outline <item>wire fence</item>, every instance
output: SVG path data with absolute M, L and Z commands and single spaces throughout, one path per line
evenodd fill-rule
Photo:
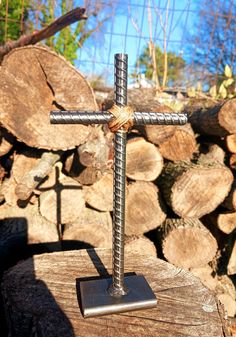
M 93 10 L 93 17 L 99 16 L 109 12 L 102 25 L 94 26 L 92 34 L 78 50 L 75 64 L 88 78 L 100 81 L 108 85 L 112 83 L 113 75 L 113 59 L 115 53 L 127 53 L 129 57 L 129 84 L 140 84 L 142 80 L 144 86 L 152 85 L 156 80 L 165 85 L 185 88 L 191 85 L 196 85 L 197 81 L 209 84 L 216 83 L 222 75 L 224 66 L 228 64 L 235 72 L 236 60 L 236 49 L 234 45 L 234 38 L 236 31 L 236 4 L 234 0 L 227 0 L 223 1 L 217 0 L 208 1 L 184 0 L 105 0 L 101 1 L 93 0 L 78 1 L 74 0 L 63 1 L 68 7 L 84 6 L 89 8 L 88 17 Z M 8 38 L 8 34 L 13 25 L 18 25 L 20 34 L 24 34 L 25 22 L 29 19 L 25 14 L 25 4 L 28 0 L 18 0 L 19 4 L 17 15 L 13 18 L 11 14 L 13 0 L 0 0 L 1 10 L 0 24 L 4 25 L 4 43 Z M 42 7 L 42 2 L 37 0 L 28 1 L 34 16 L 33 25 L 38 28 L 38 14 Z M 63 0 L 51 0 L 54 4 L 55 14 L 60 14 L 59 8 Z M 148 74 L 148 67 L 152 70 L 155 76 Z M 99 12 L 94 15 L 95 8 L 99 6 Z M 89 16 L 88 25 L 92 25 Z M 159 54 L 155 51 L 158 46 Z

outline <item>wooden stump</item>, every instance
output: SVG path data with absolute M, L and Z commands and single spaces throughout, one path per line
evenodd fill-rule
M 186 268 L 200 267 L 204 266 L 214 258 L 217 250 L 217 242 L 208 229 L 207 230 L 198 219 L 192 219 L 167 219 L 161 228 L 162 234 L 162 247 L 165 258 L 171 263 L 179 267 Z
M 206 214 L 208 214 L 221 204 L 229 192 L 233 180 L 233 176 L 230 170 L 225 166 L 217 162 L 203 163 L 194 164 L 190 162 L 177 162 L 173 163 L 169 162 L 165 167 L 159 181 L 159 185 L 167 202 L 176 214 L 183 218 L 188 217 L 194 217 L 199 218 Z
M 198 278 L 194 277 L 191 273 L 184 271 L 154 257 L 144 257 L 130 253 L 126 257 L 125 272 L 133 272 L 144 275 L 157 297 L 157 307 L 152 309 L 87 319 L 82 317 L 76 292 L 76 287 L 79 295 L 79 281 L 87 277 L 96 276 L 107 276 L 111 271 L 111 251 L 104 249 L 97 250 L 83 250 L 39 255 L 20 263 L 8 271 L 5 275 L 2 288 L 5 301 L 5 308 L 8 314 L 12 337 L 23 337 L 35 334 L 45 337 L 75 337 L 88 336 L 119 337 L 130 336 L 143 337 L 148 335 L 159 337 L 195 337 L 199 336 L 218 337 L 225 337 L 229 335 L 224 318 L 224 313 L 222 308 L 212 292 L 205 288 Z

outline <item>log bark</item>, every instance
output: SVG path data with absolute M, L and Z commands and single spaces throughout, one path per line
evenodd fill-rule
M 225 139 L 226 144 L 228 151 L 232 153 L 236 153 L 236 134 L 230 134 L 232 135 L 228 135 Z
M 228 275 L 232 275 L 236 274 L 236 242 L 235 240 L 233 247 L 230 257 L 229 262 L 227 268 L 227 273 Z
M 82 188 L 80 184 L 71 178 L 66 176 L 59 172 L 58 168 L 56 166 L 56 179 L 51 186 L 47 187 L 41 188 L 42 193 L 40 195 L 39 199 L 40 211 L 41 215 L 51 222 L 58 225 L 69 223 L 73 222 L 79 215 L 85 204 Z
M 128 235 L 140 235 L 156 228 L 162 224 L 166 218 L 166 214 L 164 210 L 163 202 L 162 202 L 158 188 L 151 182 L 137 181 L 135 183 L 129 184 L 127 188 L 126 207 L 126 226 L 125 233 Z
M 193 153 L 197 151 L 197 146 L 194 134 L 190 124 L 187 124 L 183 126 L 146 126 L 146 132 L 148 140 L 159 146 L 158 147 L 160 152 L 164 158 L 174 161 L 192 159 Z
M 132 139 L 127 142 L 127 152 L 126 173 L 127 177 L 134 180 L 151 181 L 155 180 L 161 172 L 163 167 L 163 159 L 158 149 L 155 145 L 148 142 L 143 138 L 138 137 Z
M 189 162 L 179 162 L 173 163 L 169 162 L 165 167 L 158 183 L 164 196 L 166 201 L 176 214 L 183 218 L 188 217 L 194 217 L 199 218 L 213 211 L 216 207 L 220 205 L 229 192 L 233 181 L 233 177 L 231 171 L 225 166 L 217 162 L 212 162 L 208 164 L 200 162 L 196 164 Z
M 167 219 L 161 228 L 163 254 L 168 261 L 176 266 L 183 268 L 190 268 L 204 266 L 214 258 L 217 250 L 217 242 L 210 232 L 202 224 L 199 219 L 193 218 L 186 219 Z
M 1 79 L 0 96 L 0 103 L 1 109 L 0 116 L 2 125 L 21 141 L 32 147 L 36 147 L 51 150 L 66 150 L 72 148 L 85 142 L 92 128 L 88 126 L 78 125 L 50 125 L 49 118 L 49 113 L 51 110 L 64 109 L 97 110 L 97 105 L 91 88 L 83 76 L 71 65 L 63 58 L 55 53 L 45 48 L 37 46 L 30 46 L 16 49 L 6 55 L 2 64 L 0 72 Z
M 30 335 L 32 331 L 43 337 L 54 337 L 58 336 L 71 337 L 88 336 L 121 337 L 133 335 L 140 337 L 147 336 L 147 332 L 153 336 L 164 337 L 194 337 L 198 336 L 219 337 L 229 337 L 229 332 L 222 307 L 216 299 L 213 293 L 203 286 L 199 279 L 195 277 L 190 273 L 175 267 L 154 257 L 140 257 L 140 255 L 127 254 L 127 262 L 125 266 L 125 272 L 135 271 L 138 275 L 143 273 L 158 299 L 157 307 L 149 310 L 145 310 L 85 320 L 81 315 L 78 301 L 79 295 L 79 283 L 81 279 L 97 275 L 104 276 L 111 272 L 110 268 L 106 269 L 111 263 L 111 251 L 98 249 L 100 250 L 86 250 L 38 255 L 19 264 L 8 271 L 5 275 L 2 289 L 5 302 L 5 306 L 11 326 L 12 337 L 20 337 Z
M 13 49 L 32 44 L 36 44 L 38 42 L 48 38 L 52 36 L 67 26 L 75 22 L 85 19 L 87 19 L 87 16 L 83 13 L 85 13 L 85 8 L 80 8 L 80 7 L 72 10 L 59 18 L 47 27 L 39 31 L 37 31 L 30 35 L 26 35 L 21 36 L 18 40 L 8 42 L 5 46 L 1 47 L 0 48 L 0 62 L 2 61 L 3 57 Z
M 93 208 L 100 211 L 112 211 L 113 209 L 113 176 L 112 172 L 107 172 L 102 178 L 91 186 L 84 188 L 84 195 L 86 203 Z
M 236 209 L 236 181 L 235 179 L 232 185 L 229 193 L 226 197 L 222 204 L 222 206 L 226 208 L 231 211 L 235 211 Z
M 236 134 L 236 100 L 235 98 L 206 109 L 199 109 L 194 111 L 190 117 L 190 122 L 195 132 L 202 134 L 214 135 L 218 136 L 223 137 L 229 134 Z
M 78 218 L 69 225 L 66 225 L 63 234 L 63 240 L 77 240 L 85 243 L 97 248 L 97 247 L 102 248 L 110 248 L 112 244 L 112 221 L 111 216 L 109 212 L 99 212 L 95 210 L 88 208 L 84 207 L 80 214 Z
M 44 152 L 41 157 L 37 162 L 35 166 L 30 170 L 23 175 L 22 179 L 19 179 L 18 183 L 15 190 L 16 196 L 21 200 L 27 200 L 31 195 L 36 187 L 49 175 L 52 170 L 54 165 L 60 158 L 60 153 Z

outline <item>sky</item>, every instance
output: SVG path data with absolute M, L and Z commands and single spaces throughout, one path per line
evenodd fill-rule
M 127 53 L 129 60 L 129 73 L 134 72 L 136 60 L 148 42 L 151 34 L 153 42 L 158 45 L 163 49 L 163 29 L 160 24 L 165 25 L 166 15 L 166 11 L 168 0 L 150 0 L 150 10 L 148 11 L 149 0 L 113 0 L 117 2 L 117 9 L 114 16 L 108 21 L 103 34 L 95 33 L 93 40 L 89 41 L 79 50 L 76 65 L 86 76 L 91 77 L 95 75 L 102 75 L 110 86 L 113 80 L 113 62 L 115 53 Z M 170 0 L 167 25 L 167 51 L 174 51 L 177 55 L 186 56 L 186 39 L 189 32 L 194 29 L 194 21 L 196 14 L 196 1 L 192 0 Z

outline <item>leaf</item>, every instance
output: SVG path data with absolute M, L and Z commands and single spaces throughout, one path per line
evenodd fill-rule
M 197 89 L 196 87 L 197 92 L 202 93 L 202 84 L 199 80 L 197 83 Z
M 232 71 L 229 65 L 226 65 L 225 68 L 224 72 L 226 77 L 231 78 L 232 76 Z
M 188 88 L 187 89 L 187 93 L 188 97 L 196 97 L 196 91 L 194 87 L 190 87 Z
M 223 99 L 227 97 L 227 90 L 223 84 L 221 84 L 219 89 L 219 93 L 220 95 Z
M 226 88 L 233 84 L 234 83 L 234 79 L 232 78 L 228 78 L 228 79 L 223 81 L 222 83 L 225 87 Z
M 217 96 L 217 89 L 216 85 L 215 85 L 211 87 L 209 91 L 209 94 L 212 96 L 210 97 L 216 98 Z

